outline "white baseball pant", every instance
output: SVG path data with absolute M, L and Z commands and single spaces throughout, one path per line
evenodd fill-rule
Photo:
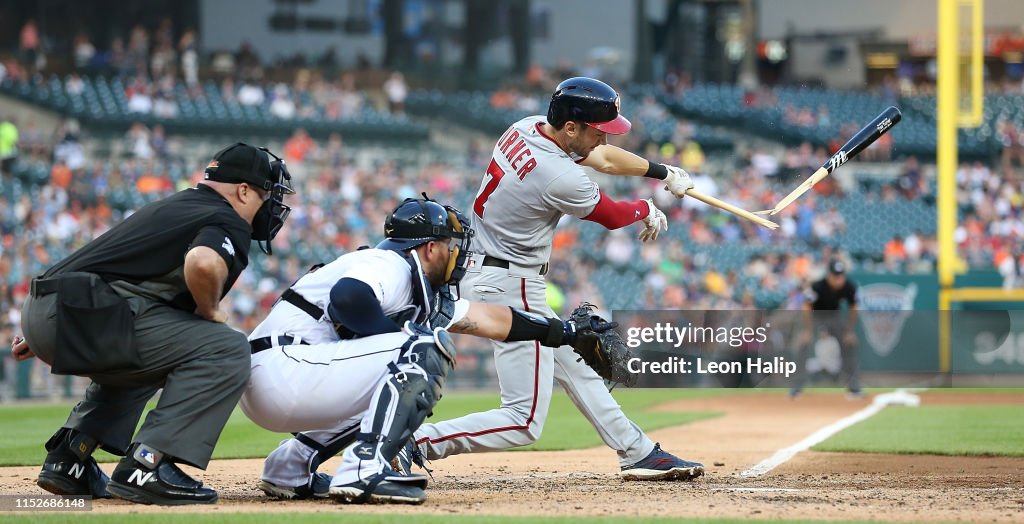
M 351 438 L 358 427 L 369 424 L 373 414 L 370 409 L 381 386 L 390 376 L 387 364 L 398 362 L 403 344 L 409 340 L 409 333 L 399 332 L 352 340 L 313 345 L 290 345 L 268 349 L 252 356 L 250 382 L 239 404 L 243 412 L 255 423 L 268 430 L 280 432 L 301 432 L 324 447 L 342 438 Z M 281 486 L 297 486 L 307 484 L 310 475 L 309 462 L 317 451 L 293 438 L 285 440 L 265 461 L 262 479 Z M 341 485 L 367 478 L 381 471 L 386 464 L 382 461 L 361 461 L 353 455 L 351 446 L 345 453 L 331 485 Z M 397 364 L 399 370 L 423 375 L 418 366 L 402 362 Z
M 590 421 L 606 444 L 617 452 L 621 465 L 634 464 L 653 452 L 654 444 L 639 427 L 627 418 L 601 378 L 568 347 L 554 349 L 541 346 L 538 342 L 492 342 L 502 402 L 499 408 L 440 422 L 423 424 L 415 434 L 417 443 L 426 450 L 427 459 L 434 460 L 461 453 L 500 450 L 532 444 L 540 437 L 549 410 L 554 378 L 561 384 L 582 414 Z M 545 279 L 539 274 L 539 268 L 510 265 L 509 269 L 480 265 L 478 259 L 462 281 L 461 288 L 472 301 L 512 306 L 549 317 L 556 316 L 546 302 Z

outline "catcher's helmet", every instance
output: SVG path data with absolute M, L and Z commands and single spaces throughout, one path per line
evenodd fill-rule
M 559 129 L 569 120 L 580 121 L 606 133 L 615 135 L 624 134 L 630 130 L 631 124 L 626 118 L 619 114 L 620 97 L 610 86 L 598 80 L 587 77 L 575 77 L 563 81 L 557 87 L 552 95 L 548 111 L 547 122 Z
M 407 251 L 430 241 L 451 238 L 459 242 L 452 242 L 451 255 L 445 277 L 446 283 L 455 284 L 464 276 L 469 258 L 471 254 L 470 245 L 473 231 L 469 226 L 469 220 L 456 208 L 442 205 L 424 196 L 422 199 L 406 199 L 386 218 L 384 229 L 386 239 L 378 244 L 376 248 L 400 251 Z

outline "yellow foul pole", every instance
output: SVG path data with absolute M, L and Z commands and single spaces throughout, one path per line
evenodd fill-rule
M 959 0 L 938 0 L 937 61 L 937 186 L 938 194 L 937 217 L 939 251 L 938 255 L 939 299 L 939 317 L 940 371 L 950 372 L 950 293 L 954 279 L 954 264 L 957 257 L 954 235 L 957 219 L 955 191 L 955 177 L 958 160 L 957 128 L 959 116 L 958 90 L 959 86 Z

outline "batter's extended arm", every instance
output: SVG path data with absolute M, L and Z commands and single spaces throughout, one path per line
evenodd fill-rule
M 613 145 L 604 144 L 595 148 L 580 164 L 587 166 L 606 174 L 618 176 L 642 176 L 647 173 L 650 163 L 645 159 L 633 153 Z

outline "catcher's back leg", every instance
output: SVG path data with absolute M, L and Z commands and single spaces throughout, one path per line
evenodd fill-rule
M 402 475 L 391 469 L 390 464 L 440 399 L 446 378 L 455 361 L 455 347 L 446 331 L 439 329 L 432 333 L 428 330 L 414 332 L 404 346 L 398 362 L 389 365 L 390 372 L 381 382 L 363 419 L 354 445 L 345 451 L 342 463 L 331 484 L 329 496 L 341 502 L 357 503 L 374 502 L 419 504 L 425 500 L 426 477 L 419 475 Z

